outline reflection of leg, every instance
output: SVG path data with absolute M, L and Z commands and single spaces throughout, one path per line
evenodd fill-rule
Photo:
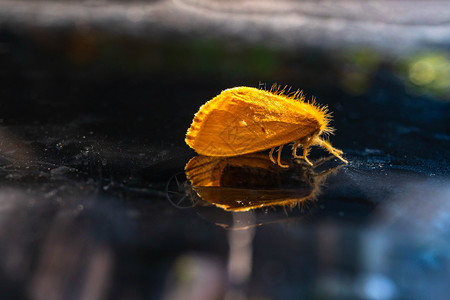
M 288 165 L 283 165 L 281 162 L 281 156 L 282 150 L 284 145 L 281 145 L 278 149 L 278 158 L 277 162 L 280 167 L 284 168 L 288 168 L 290 166 Z
M 320 172 L 322 173 L 315 174 L 316 177 L 325 177 L 325 179 L 328 175 L 333 174 L 335 174 L 342 166 L 343 168 L 343 165 L 339 165 L 337 166 L 336 166 L 327 170 Z M 332 155 L 331 157 L 333 157 Z
M 317 167 L 330 160 L 336 157 L 333 155 L 328 155 L 330 156 L 320 158 L 314 161 L 313 163 L 314 167 Z
M 270 151 L 269 156 L 270 160 L 275 164 L 277 163 L 273 157 L 273 153 L 275 149 L 276 148 L 272 148 Z
M 334 155 L 344 162 L 347 163 L 349 162 L 340 156 L 344 153 L 342 151 L 333 147 L 332 146 L 331 144 L 323 140 L 318 137 L 316 137 L 314 141 L 314 144 L 316 144 L 327 149 L 330 153 Z

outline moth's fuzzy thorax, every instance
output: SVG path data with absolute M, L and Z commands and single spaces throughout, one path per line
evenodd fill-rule
M 282 96 L 293 100 L 301 102 L 306 104 L 306 112 L 314 118 L 319 124 L 319 135 L 325 134 L 326 135 L 334 134 L 335 129 L 328 125 L 332 118 L 332 113 L 328 109 L 327 105 L 322 105 L 316 102 L 314 96 L 311 101 L 307 101 L 304 94 L 302 90 L 296 90 L 295 92 L 291 92 L 291 88 L 286 86 L 282 88 L 280 85 L 274 84 L 269 90 L 263 89 L 268 92 L 273 94 Z

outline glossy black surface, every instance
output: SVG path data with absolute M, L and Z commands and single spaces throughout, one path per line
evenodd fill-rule
M 16 28 L 4 20 L 0 30 L 0 293 L 7 299 L 342 299 L 441 299 L 449 293 L 450 265 L 450 112 L 448 71 L 450 60 L 446 47 L 397 56 L 368 47 L 333 50 L 326 45 L 319 48 L 275 48 L 235 41 L 231 46 L 225 38 L 173 36 L 164 32 L 159 36 L 132 37 L 128 32 L 118 34 L 82 26 L 56 30 L 28 25 Z M 272 207 L 246 212 L 228 212 L 200 201 L 184 176 L 184 166 L 195 154 L 184 142 L 185 133 L 198 107 L 225 88 L 241 85 L 258 86 L 260 81 L 300 88 L 333 111 L 333 125 L 337 130 L 331 141 L 350 162 L 327 177 L 316 198 L 295 208 Z M 310 158 L 319 159 L 328 153 L 314 147 Z M 319 171 L 341 164 L 337 159 L 331 159 Z M 295 174 L 288 176 L 289 188 L 295 181 Z M 290 151 L 286 150 L 282 157 L 290 161 Z

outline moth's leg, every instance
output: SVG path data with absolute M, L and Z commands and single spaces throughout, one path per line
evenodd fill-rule
M 297 150 L 300 146 L 301 145 L 300 141 L 296 141 L 293 146 L 292 149 L 292 156 L 295 158 L 303 158 L 303 157 L 297 154 Z
M 340 150 L 333 147 L 332 146 L 331 144 L 323 140 L 318 137 L 316 137 L 314 141 L 314 143 L 318 145 L 327 149 L 330 153 L 334 155 L 338 158 L 345 163 L 348 163 L 348 161 L 344 159 L 341 155 L 343 154 L 343 151 Z
M 303 148 L 303 157 L 306 162 L 311 166 L 313 166 L 312 162 L 307 158 L 307 156 L 309 152 L 309 146 L 311 145 L 304 145 Z
M 309 148 L 312 143 L 312 138 L 310 137 L 305 139 L 294 142 L 292 154 L 294 158 L 300 158 L 304 159 L 310 166 L 314 165 L 308 160 L 307 156 L 309 152 Z M 303 149 L 303 155 L 299 155 L 297 154 L 297 150 L 300 146 L 301 145 Z
M 275 164 L 277 164 L 277 163 L 273 157 L 273 153 L 275 149 L 275 147 L 271 149 L 269 155 L 270 160 Z
M 297 154 L 297 150 L 300 146 L 304 149 L 309 147 L 310 144 L 311 146 L 311 137 L 296 141 L 293 146 L 293 152 L 292 154 L 294 158 L 305 158 L 305 156 L 303 155 L 299 155 Z
M 279 146 L 278 151 L 278 157 L 277 162 L 280 167 L 284 168 L 288 168 L 290 166 L 288 165 L 283 165 L 281 162 L 281 156 L 282 150 L 284 145 L 280 145 L 282 146 Z
M 309 159 L 307 158 L 309 151 L 309 147 L 311 146 L 313 139 L 310 137 L 303 140 L 301 142 L 303 149 L 303 154 L 302 156 L 298 156 L 298 158 L 302 158 L 311 166 L 313 165 Z

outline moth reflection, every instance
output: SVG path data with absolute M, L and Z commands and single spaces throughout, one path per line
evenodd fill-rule
M 315 198 L 320 193 L 320 188 L 327 176 L 337 170 L 340 166 L 318 173 L 314 172 L 315 168 L 332 157 L 316 161 L 313 169 L 305 163 L 291 164 L 290 168 L 286 169 L 272 163 L 267 155 L 259 154 L 250 154 L 236 157 L 217 157 L 197 156 L 193 158 L 186 164 L 185 169 L 186 176 L 190 182 L 192 190 L 203 200 L 227 211 L 246 211 L 259 208 L 276 206 L 295 207 Z

